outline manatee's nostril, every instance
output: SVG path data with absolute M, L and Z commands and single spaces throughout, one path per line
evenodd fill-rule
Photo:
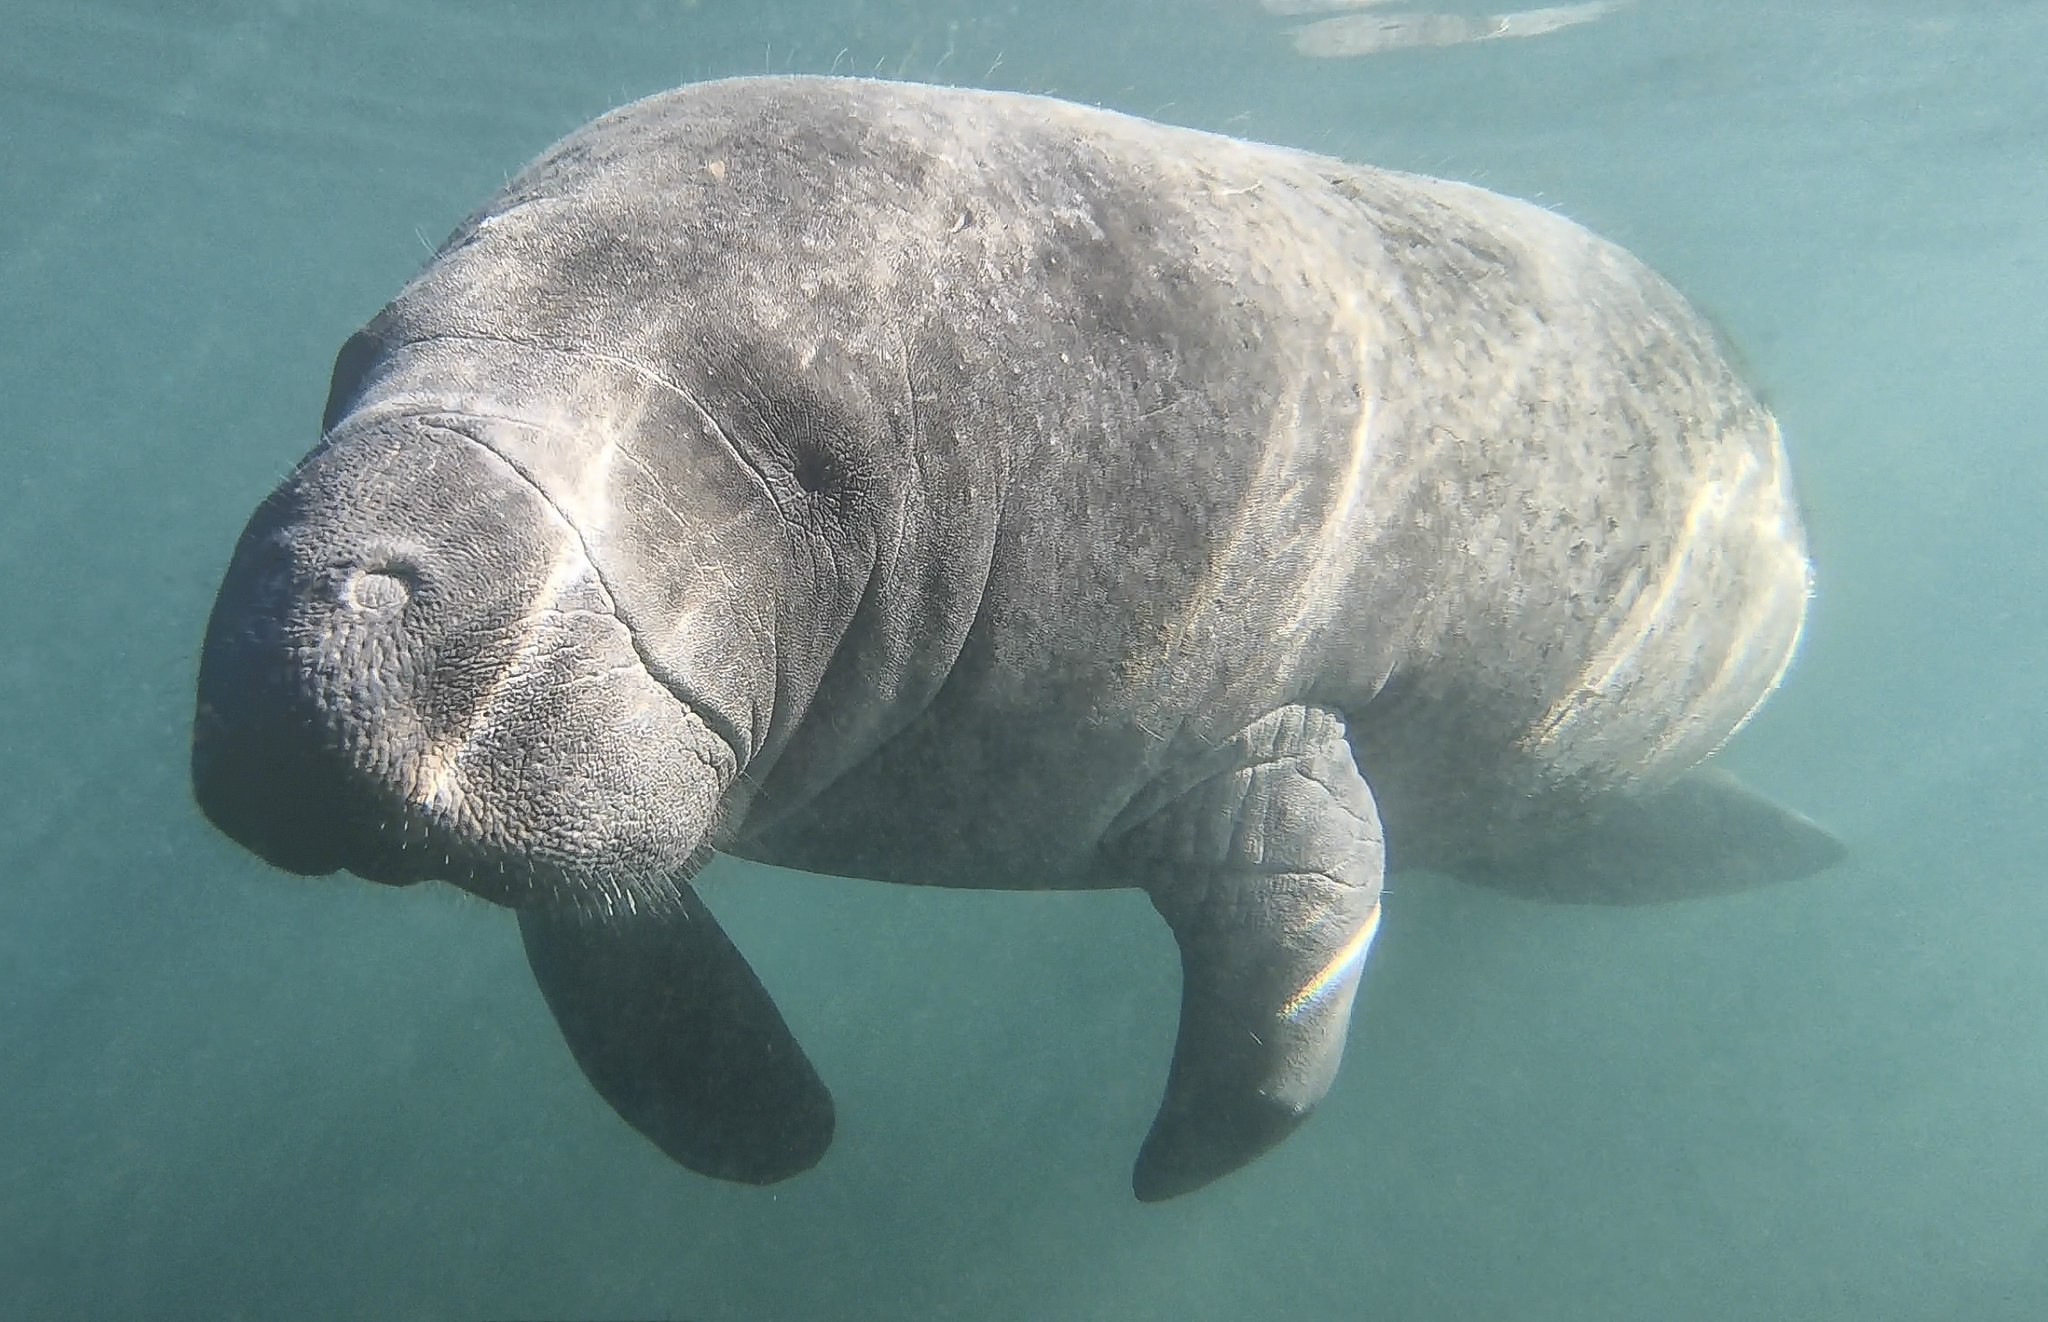
M 399 565 L 382 565 L 377 567 L 359 569 L 350 574 L 345 585 L 345 599 L 352 608 L 365 612 L 386 613 L 401 608 L 411 599 L 414 574 L 407 567 Z

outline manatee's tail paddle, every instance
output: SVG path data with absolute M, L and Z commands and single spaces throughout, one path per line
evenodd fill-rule
M 678 900 L 651 911 L 602 916 L 555 909 L 521 910 L 520 926 L 530 965 L 573 1055 L 596 1090 L 625 1120 L 678 1163 L 703 1175 L 750 1184 L 767 1184 L 802 1173 L 820 1160 L 834 1136 L 833 1100 L 758 978 L 691 887 L 683 886 Z
M 1654 903 L 1733 892 L 1809 876 L 1840 862 L 1848 852 L 1842 843 L 1821 826 L 1747 788 L 1728 772 L 1712 767 L 1692 770 L 1669 786 L 1650 793 L 1617 795 L 1592 824 L 1541 850 L 1455 867 L 1455 876 L 1524 895 L 1561 902 L 1627 905 Z

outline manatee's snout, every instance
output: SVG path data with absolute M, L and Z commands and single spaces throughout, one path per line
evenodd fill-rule
M 346 422 L 261 506 L 243 533 L 214 607 L 202 655 L 193 749 L 194 789 L 202 810 L 222 831 L 278 867 L 310 875 L 345 868 L 375 880 L 402 883 L 438 876 L 505 903 L 631 892 L 682 871 L 702 841 L 735 768 L 734 751 L 645 666 L 577 531 L 530 481 L 474 437 L 462 418 L 412 414 Z

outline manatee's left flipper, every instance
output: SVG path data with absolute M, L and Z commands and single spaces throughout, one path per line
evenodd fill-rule
M 1341 717 L 1327 709 L 1293 706 L 1267 716 L 1134 810 L 1141 817 L 1114 839 L 1113 863 L 1144 885 L 1179 941 L 1183 975 L 1181 1022 L 1165 1098 L 1135 1167 L 1133 1186 L 1141 1201 L 1158 1201 L 1193 1191 L 1248 1162 L 1290 1134 L 1327 1092 L 1339 1067 L 1359 973 L 1379 920 L 1384 854 L 1378 810 L 1349 750 Z
M 771 1183 L 803 1172 L 820 1160 L 833 1138 L 834 1110 L 831 1096 L 797 1043 L 766 990 L 694 891 L 685 885 L 679 898 L 658 911 L 601 915 L 543 909 L 521 910 L 520 926 L 530 965 L 572 1053 L 594 1087 L 625 1120 L 680 1164 L 707 1176 L 753 1184 Z

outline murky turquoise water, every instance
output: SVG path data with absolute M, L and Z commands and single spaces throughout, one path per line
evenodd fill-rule
M 860 0 L 750 4 L 12 0 L 0 5 L 0 1219 L 0 1317 L 677 1317 L 700 1318 L 2030 1319 L 2048 1316 L 2048 703 L 2048 450 L 2042 428 L 2048 337 L 2048 4 L 1644 1 L 1546 35 L 1321 59 L 1255 0 L 1164 0 L 1121 6 Z M 839 1144 L 811 1176 L 761 1192 L 674 1170 L 604 1110 L 563 1052 L 504 915 L 455 896 L 277 876 L 208 831 L 189 802 L 185 762 L 196 647 L 217 577 L 248 509 L 314 440 L 331 354 L 470 206 L 549 140 L 616 102 L 699 76 L 838 68 L 1047 92 L 1533 195 L 1626 244 L 1676 280 L 1727 329 L 1787 426 L 1823 576 L 1805 651 L 1786 689 L 1726 756 L 1749 780 L 1831 824 L 1853 847 L 1851 863 L 1811 883 L 1626 912 L 1545 907 L 1427 876 L 1404 878 L 1366 980 L 1345 1077 L 1312 1125 L 1260 1165 L 1192 1199 L 1141 1208 L 1125 1185 L 1170 1053 L 1178 984 L 1171 943 L 1140 896 L 927 893 L 730 867 L 705 885 L 839 1095 Z

